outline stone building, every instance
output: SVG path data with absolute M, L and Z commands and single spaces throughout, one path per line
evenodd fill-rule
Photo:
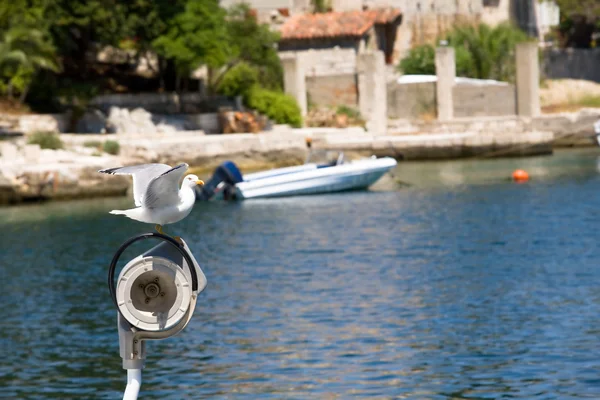
M 367 50 L 380 50 L 384 53 L 387 63 L 392 63 L 395 42 L 398 28 L 401 24 L 403 14 L 397 9 L 388 8 L 374 10 L 333 12 L 314 14 L 301 14 L 290 17 L 280 28 L 281 37 L 279 45 L 279 51 L 301 51 L 313 49 L 332 49 L 338 47 L 342 49 L 351 49 L 359 53 Z
M 279 44 L 280 56 L 283 62 L 286 77 L 292 64 L 294 72 L 298 67 L 302 70 L 300 86 L 305 87 L 309 99 L 300 99 L 301 108 L 306 109 L 302 104 L 306 102 L 316 106 L 331 106 L 346 105 L 356 107 L 366 98 L 360 89 L 360 75 L 361 65 L 367 65 L 372 61 L 367 54 L 381 53 L 382 68 L 380 72 L 385 82 L 385 63 L 390 64 L 393 60 L 394 46 L 397 30 L 403 20 L 400 10 L 388 8 L 362 11 L 357 10 L 314 14 L 299 14 L 292 16 L 279 27 L 281 38 Z M 291 64 L 290 60 L 297 60 Z
M 246 3 L 255 11 L 259 21 L 269 23 L 280 23 L 286 18 L 293 15 L 307 13 L 311 11 L 311 0 L 220 0 L 221 7 L 228 8 L 239 3 Z
M 394 31 L 394 39 L 379 34 L 379 38 L 386 38 L 386 61 L 395 64 L 412 46 L 434 41 L 441 34 L 448 30 L 457 22 L 472 21 L 478 21 L 483 11 L 483 0 L 340 0 L 330 0 L 329 4 L 332 12 L 350 12 L 387 9 L 399 10 L 402 15 L 402 20 Z M 269 22 L 276 28 L 286 23 L 287 19 L 311 12 L 311 0 L 245 0 L 256 13 L 260 22 Z M 242 0 L 221 0 L 221 6 L 228 7 Z M 391 44 L 393 48 L 388 49 Z

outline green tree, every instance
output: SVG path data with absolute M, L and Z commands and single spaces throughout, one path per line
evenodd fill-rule
M 126 25 L 123 29 L 125 38 L 133 38 L 135 45 L 135 49 L 142 51 L 151 50 L 153 41 L 157 38 L 165 33 L 169 27 L 169 22 L 177 15 L 185 10 L 187 0 L 135 0 L 137 1 L 125 2 Z
M 588 21 L 596 21 L 600 16 L 600 2 L 597 0 L 555 0 L 556 4 L 559 6 L 561 14 L 570 17 L 577 16 L 581 16 L 585 17 Z
M 33 3 L 39 3 L 38 8 L 43 8 L 44 20 L 50 22 L 48 27 L 61 57 L 65 59 L 65 64 L 68 68 L 71 76 L 87 79 L 89 70 L 93 65 L 89 60 L 89 56 L 104 47 L 109 46 L 121 47 L 125 40 L 133 44 L 133 49 L 141 53 L 152 49 L 152 42 L 158 37 L 166 32 L 173 17 L 184 10 L 187 0 L 134 0 L 130 1 L 116 0 L 32 0 Z
M 232 55 L 232 51 L 225 21 L 225 10 L 220 7 L 217 0 L 189 0 L 184 11 L 175 16 L 165 33 L 152 42 L 153 47 L 162 56 L 168 59 L 172 59 L 176 65 L 178 77 L 188 77 L 195 68 L 205 65 L 211 69 L 223 66 Z
M 271 30 L 267 24 L 259 24 L 256 19 L 251 13 L 248 5 L 243 3 L 228 9 L 227 28 L 229 39 L 232 44 L 231 55 L 225 72 L 239 63 L 247 63 L 257 69 L 259 82 L 263 87 L 276 90 L 281 90 L 283 82 L 283 72 L 277 50 L 277 44 L 279 40 L 279 34 Z
M 217 91 L 222 94 L 228 96 L 243 96 L 245 99 L 253 87 L 259 83 L 259 73 L 257 69 L 245 62 L 241 62 L 230 69 L 224 74 L 217 87 Z
M 118 0 L 49 0 L 45 2 L 36 0 L 40 3 L 46 3 L 44 14 L 46 20 L 50 21 L 49 30 L 58 49 L 60 55 L 65 61 L 65 66 L 76 74 L 86 77 L 89 64 L 89 54 L 97 50 L 97 45 L 117 45 L 124 35 L 124 31 L 127 27 L 126 20 L 127 15 L 124 3 Z
M 50 23 L 44 19 L 45 4 L 39 1 L 15 0 L 0 2 L 0 32 L 4 32 L 8 30 L 12 27 L 20 26 L 21 27 L 25 26 L 38 29 L 39 30 L 46 31 Z
M 58 72 L 60 70 L 60 66 L 55 54 L 55 50 L 53 46 L 46 38 L 43 32 L 35 29 L 22 27 L 12 28 L 5 32 L 0 43 L 0 71 L 5 93 L 12 99 L 15 89 L 20 93 L 19 101 L 22 103 L 27 95 L 30 84 L 36 73 L 42 69 Z
M 600 45 L 593 40 L 594 34 L 600 33 L 600 1 L 596 0 L 555 0 L 560 9 L 560 22 L 557 29 L 561 43 L 564 47 L 578 47 L 587 48 Z
M 135 50 L 135 55 L 139 63 L 141 56 L 146 55 L 150 52 L 154 52 L 153 42 L 159 37 L 166 33 L 170 22 L 177 15 L 185 10 L 186 0 L 135 0 L 137 1 L 126 2 L 126 25 L 123 30 L 124 36 L 119 45 L 120 48 L 128 50 Z M 167 63 L 165 57 L 160 56 L 156 71 L 160 76 L 161 86 L 164 86 L 165 71 Z

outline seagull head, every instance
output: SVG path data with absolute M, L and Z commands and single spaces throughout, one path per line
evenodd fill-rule
M 190 174 L 186 176 L 185 177 L 183 181 L 183 185 L 193 188 L 196 186 L 203 186 L 204 182 L 197 177 L 196 175 Z

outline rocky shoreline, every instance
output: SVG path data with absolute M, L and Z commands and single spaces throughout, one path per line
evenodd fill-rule
M 313 128 L 293 129 L 277 126 L 272 131 L 255 134 L 206 135 L 202 132 L 186 131 L 174 135 L 62 134 L 61 138 L 65 145 L 64 150 L 41 150 L 39 146 L 26 144 L 25 138 L 0 141 L 0 205 L 15 204 L 30 201 L 125 195 L 130 188 L 130 179 L 99 174 L 98 169 L 114 166 L 153 162 L 172 164 L 187 162 L 195 173 L 204 178 L 209 177 L 216 166 L 226 160 L 234 161 L 243 172 L 302 164 L 308 153 L 305 140 L 311 137 L 313 148 L 343 150 L 349 159 L 364 156 L 391 156 L 401 160 L 420 160 L 474 157 L 483 158 L 551 154 L 554 147 L 588 145 L 594 145 L 592 123 L 600 117 L 600 110 L 587 110 L 567 115 L 544 116 L 534 120 L 519 118 L 484 118 L 460 119 L 444 124 L 419 123 L 391 124 L 387 135 L 374 135 L 359 127 L 343 128 Z M 85 146 L 90 142 L 103 142 L 107 140 L 119 141 L 120 151 L 118 156 L 101 153 Z

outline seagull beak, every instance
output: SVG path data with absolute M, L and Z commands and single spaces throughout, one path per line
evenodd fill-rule
M 204 185 L 204 181 L 200 180 L 197 180 L 196 183 L 198 186 L 202 186 Z

